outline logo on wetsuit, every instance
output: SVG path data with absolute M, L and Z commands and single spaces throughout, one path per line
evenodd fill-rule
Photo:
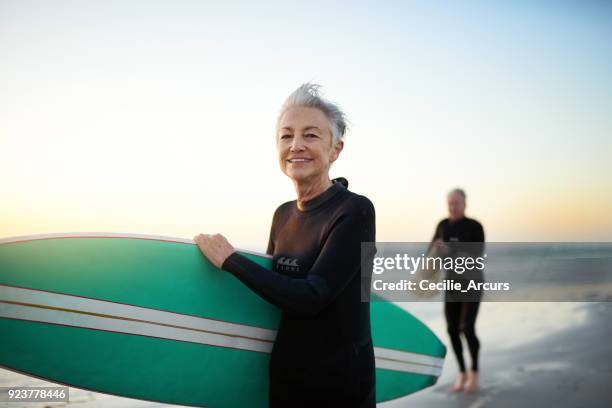
M 298 258 L 293 258 L 295 259 L 282 257 L 277 260 L 277 270 L 282 271 L 299 271 L 300 269 L 298 263 L 297 264 Z

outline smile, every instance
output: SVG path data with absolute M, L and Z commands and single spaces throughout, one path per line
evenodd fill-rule
M 300 163 L 312 161 L 312 159 L 298 158 L 294 158 L 296 159 L 288 159 L 287 161 L 290 163 Z

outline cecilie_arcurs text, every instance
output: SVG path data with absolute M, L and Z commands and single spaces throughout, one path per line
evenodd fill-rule
M 417 282 L 406 279 L 393 282 L 386 282 L 381 279 L 376 279 L 372 281 L 372 288 L 376 291 L 384 291 L 388 290 L 395 291 L 411 291 L 418 290 L 425 291 L 429 290 L 436 291 L 459 291 L 463 292 L 474 291 L 506 291 L 510 290 L 510 283 L 506 282 L 482 282 L 471 279 L 466 282 L 459 282 L 452 279 L 444 279 L 438 282 L 435 282 L 424 279 Z

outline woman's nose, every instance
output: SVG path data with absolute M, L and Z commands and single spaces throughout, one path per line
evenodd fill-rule
M 299 138 L 294 138 L 291 144 L 290 149 L 292 152 L 304 150 L 304 146 L 302 142 Z

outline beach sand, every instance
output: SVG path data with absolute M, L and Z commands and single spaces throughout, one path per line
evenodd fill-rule
M 405 398 L 380 404 L 383 408 L 404 407 L 461 407 L 470 408 L 493 407 L 592 407 L 608 407 L 612 406 L 612 329 L 612 303 L 482 303 L 477 322 L 477 330 L 481 343 L 480 365 L 481 387 L 475 394 L 453 393 L 448 391 L 454 381 L 457 370 L 457 364 L 446 334 L 443 319 L 428 320 L 428 324 L 445 343 L 449 349 L 443 374 L 436 385 Z M 418 304 L 403 304 L 403 307 L 419 317 L 431 311 Z M 464 346 L 464 355 L 469 368 L 469 353 Z
M 544 406 L 567 407 L 611 407 L 612 400 L 612 303 L 482 303 L 477 322 L 477 332 L 481 341 L 481 389 L 473 395 L 448 392 L 456 374 L 457 366 L 446 332 L 441 303 L 404 303 L 400 305 L 425 322 L 446 343 L 449 350 L 443 373 L 437 384 L 425 390 L 404 398 L 379 404 L 380 408 L 419 407 L 463 407 L 470 408 L 493 407 L 540 407 Z M 87 408 L 99 407 L 136 408 L 171 407 L 168 405 L 117 397 L 74 388 L 70 388 L 70 402 L 66 405 Z M 0 386 L 52 386 L 53 384 L 5 370 L 0 370 Z M 66 406 L 61 403 L 32 403 L 23 405 L 36 408 Z M 0 403 L 0 407 L 17 408 L 16 403 Z M 466 347 L 466 363 L 470 362 Z

